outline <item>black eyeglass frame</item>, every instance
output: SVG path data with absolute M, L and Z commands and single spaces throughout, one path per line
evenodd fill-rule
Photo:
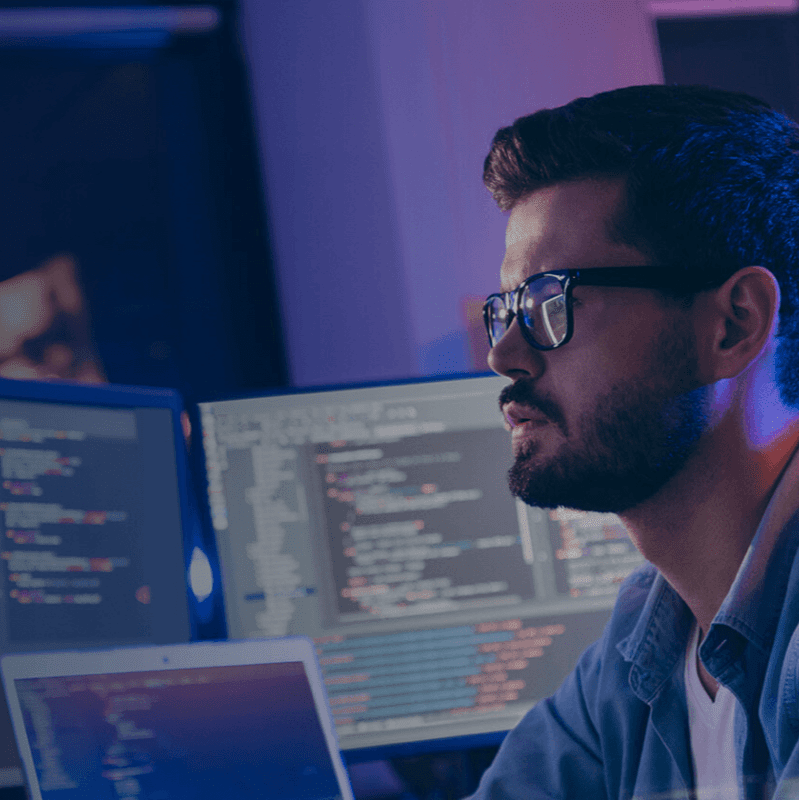
M 554 350 L 568 343 L 573 333 L 572 290 L 577 285 L 629 288 L 645 288 L 691 294 L 720 286 L 727 277 L 690 274 L 680 267 L 642 265 L 644 266 L 602 267 L 583 269 L 553 270 L 532 275 L 511 291 L 491 294 L 486 299 L 483 306 L 483 318 L 491 348 L 495 346 L 508 330 L 514 319 L 518 318 L 520 330 L 527 343 L 535 349 L 545 351 Z M 528 285 L 545 278 L 555 278 L 560 284 L 566 307 L 566 333 L 561 341 L 551 346 L 543 345 L 536 341 L 523 316 L 519 314 L 520 299 Z M 507 315 L 504 333 L 494 341 L 492 334 L 491 303 L 498 297 L 504 305 Z

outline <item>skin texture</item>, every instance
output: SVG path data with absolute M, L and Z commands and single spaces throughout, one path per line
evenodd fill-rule
M 781 403 L 774 378 L 774 348 L 779 289 L 771 273 L 755 265 L 740 270 L 720 287 L 697 294 L 689 305 L 668 301 L 652 290 L 578 286 L 574 293 L 574 336 L 564 347 L 543 353 L 526 344 L 515 321 L 489 354 L 489 366 L 513 382 L 502 398 L 516 459 L 515 476 L 534 489 L 528 499 L 558 480 L 557 493 L 547 498 L 565 504 L 570 492 L 580 508 L 605 510 L 584 484 L 599 481 L 603 462 L 610 465 L 610 482 L 641 483 L 640 472 L 650 471 L 641 485 L 614 499 L 615 507 L 642 554 L 657 566 L 691 608 L 702 630 L 706 630 L 730 587 L 780 475 L 799 439 L 799 415 Z M 536 190 L 511 209 L 501 272 L 501 290 L 510 291 L 532 274 L 552 269 L 645 265 L 646 255 L 613 239 L 611 222 L 625 190 L 618 180 L 580 180 Z M 704 675 L 709 693 L 716 691 L 711 677 Z

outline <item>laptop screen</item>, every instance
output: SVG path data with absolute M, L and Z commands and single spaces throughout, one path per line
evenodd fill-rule
M 43 798 L 110 798 L 132 800 L 169 800 L 188 797 L 198 800 L 234 797 L 239 799 L 272 797 L 287 800 L 333 800 L 342 796 L 302 661 L 282 663 L 252 664 L 101 674 L 15 679 L 15 684 Z

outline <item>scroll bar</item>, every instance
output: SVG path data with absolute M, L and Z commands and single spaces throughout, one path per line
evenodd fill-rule
M 535 560 L 534 552 L 532 542 L 532 537 L 526 507 L 524 503 L 517 498 L 516 501 L 516 508 L 520 534 L 523 558 L 526 564 L 533 564 Z

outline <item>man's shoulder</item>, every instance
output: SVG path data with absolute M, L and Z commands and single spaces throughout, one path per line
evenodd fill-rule
M 624 782 L 619 770 L 628 762 L 628 752 L 636 759 L 649 709 L 631 690 L 628 679 L 630 667 L 616 646 L 631 633 L 646 612 L 649 597 L 658 579 L 657 568 L 644 562 L 621 583 L 613 611 L 601 638 L 583 652 L 575 668 L 552 696 L 536 704 L 508 735 L 493 765 L 487 772 L 475 798 L 582 797 L 593 792 L 601 795 L 607 786 L 621 787 Z

